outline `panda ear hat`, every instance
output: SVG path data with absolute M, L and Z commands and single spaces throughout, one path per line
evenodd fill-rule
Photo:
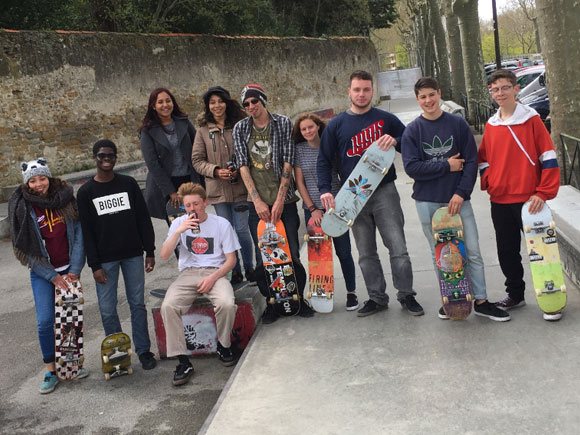
M 21 167 L 23 179 L 24 184 L 27 184 L 30 179 L 35 176 L 41 176 L 52 177 L 49 167 L 47 165 L 47 161 L 45 158 L 41 157 L 27 162 L 21 162 Z

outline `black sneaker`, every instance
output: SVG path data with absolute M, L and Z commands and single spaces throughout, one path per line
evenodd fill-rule
M 511 318 L 508 312 L 501 309 L 495 304 L 493 304 L 486 300 L 486 301 L 481 304 L 474 303 L 474 310 L 475 314 L 479 316 L 486 317 L 494 321 L 502 322 L 509 321 Z
M 524 298 L 517 300 L 519 299 L 512 299 L 512 297 L 508 295 L 506 298 L 500 301 L 495 303 L 495 306 L 503 310 L 510 310 L 510 309 L 522 307 L 526 305 L 525 299 Z
M 150 370 L 156 367 L 157 363 L 157 362 L 154 357 L 153 353 L 148 351 L 140 355 L 139 354 L 139 359 L 144 370 Z
M 364 302 L 364 306 L 359 310 L 358 309 L 357 316 L 360 317 L 365 317 L 387 309 L 388 309 L 388 305 L 380 305 L 378 304 L 374 301 L 369 299 L 368 301 Z
M 245 277 L 248 282 L 252 283 L 256 282 L 256 276 L 255 269 L 247 269 L 245 272 Z
M 354 292 L 348 292 L 347 295 L 346 310 L 349 311 L 353 311 L 358 309 L 359 308 L 359 304 L 357 296 Z
M 315 312 L 314 311 L 307 302 L 305 302 L 303 298 L 300 303 L 300 307 L 299 316 L 302 317 L 306 318 L 313 317 Z
M 279 316 L 270 304 L 268 304 L 261 318 L 262 325 L 263 324 L 269 324 L 273 323 L 278 320 Z
M 241 272 L 232 272 L 232 279 L 231 277 L 230 282 L 232 285 L 236 285 L 239 284 L 244 281 L 243 280 L 244 278 Z
M 404 299 L 399 301 L 402 307 L 406 309 L 409 313 L 411 315 L 415 316 L 419 316 L 424 315 L 424 311 L 421 305 L 418 303 L 413 295 L 407 295 Z
M 443 306 L 439 309 L 438 313 L 438 317 L 443 320 L 447 320 L 451 318 L 445 313 Z
M 217 353 L 220 360 L 223 365 L 227 367 L 230 366 L 234 365 L 236 362 L 236 358 L 230 347 L 226 348 L 218 341 L 217 346 Z
M 174 386 L 178 386 L 186 384 L 193 375 L 194 373 L 194 369 L 191 363 L 179 363 L 176 368 L 174 372 L 173 383 Z

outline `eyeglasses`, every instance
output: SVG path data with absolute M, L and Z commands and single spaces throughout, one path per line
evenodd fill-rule
M 102 160 L 101 161 L 106 159 L 111 160 L 116 160 L 117 156 L 116 154 L 112 153 L 98 153 L 96 156 L 98 160 Z
M 492 94 L 497 94 L 501 91 L 503 93 L 507 92 L 508 91 L 514 87 L 513 85 L 505 85 L 501 87 L 491 88 L 489 89 L 489 93 Z
M 257 105 L 259 102 L 259 100 L 255 98 L 252 99 L 248 101 L 243 102 L 242 106 L 245 107 L 245 108 L 250 106 L 250 102 L 253 105 Z

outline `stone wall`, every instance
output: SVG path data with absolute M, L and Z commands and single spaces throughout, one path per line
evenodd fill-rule
M 376 52 L 369 39 L 355 37 L 322 39 L 306 38 L 237 37 L 199 35 L 156 35 L 79 32 L 41 32 L 0 30 L 0 187 L 21 182 L 17 163 L 41 156 L 46 156 L 54 173 L 61 174 L 93 167 L 90 150 L 95 141 L 104 137 L 116 142 L 120 150 L 119 163 L 141 159 L 138 141 L 138 129 L 144 113 L 150 91 L 159 85 L 173 90 L 180 105 L 194 120 L 202 108 L 200 97 L 209 86 L 220 84 L 237 96 L 245 83 L 258 81 L 268 90 L 269 110 L 293 116 L 303 111 L 324 108 L 343 110 L 348 104 L 346 93 L 349 74 L 355 69 L 365 69 L 376 75 L 379 67 Z

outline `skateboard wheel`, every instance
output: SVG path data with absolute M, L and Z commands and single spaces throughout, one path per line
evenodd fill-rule
M 308 234 L 304 234 L 304 238 L 303 236 L 305 242 L 308 242 L 310 237 L 309 236 Z
M 445 296 L 443 298 L 442 297 L 443 305 L 447 305 L 449 302 L 449 300 L 447 296 Z
M 84 363 L 84 355 L 82 355 L 79 357 L 79 361 L 78 363 L 79 367 L 83 365 Z
M 129 349 L 126 349 L 127 355 L 130 356 L 131 356 L 133 352 L 131 348 L 127 348 Z
M 63 364 L 64 366 L 64 362 L 63 358 L 58 358 L 57 361 L 58 365 L 62 366 Z
M 469 293 L 469 294 L 466 295 L 466 300 L 470 302 L 473 300 L 473 295 Z
M 84 298 L 82 297 L 80 297 L 78 301 L 78 304 L 84 304 Z
M 268 303 L 270 304 L 274 304 L 275 302 L 275 298 L 272 297 L 268 299 Z
M 463 230 L 459 230 L 457 233 L 457 237 L 459 238 L 463 238 Z
M 298 294 L 294 294 L 292 297 L 292 298 L 294 301 L 298 301 L 299 300 L 299 296 Z
M 351 218 L 350 220 L 347 221 L 347 225 L 348 227 L 352 227 L 352 226 L 354 222 Z
M 323 239 L 324 241 L 328 241 L 330 238 L 328 235 L 324 234 Z
M 56 305 L 60 307 L 62 307 L 64 303 L 62 299 L 63 298 L 59 299 L 56 301 Z
M 368 157 L 369 156 L 365 155 L 362 157 L 362 160 L 365 164 L 368 160 Z
M 106 365 L 109 361 L 109 356 L 107 355 L 103 355 L 102 358 L 103 361 Z
M 307 300 L 308 299 L 311 299 L 313 294 L 312 295 L 312 291 L 308 291 L 306 295 Z
M 331 292 L 327 292 L 326 295 L 327 299 L 331 300 L 330 299 L 332 298 L 332 294 Z
M 329 208 L 326 213 L 328 214 L 332 214 L 334 213 L 334 209 L 333 208 Z
M 128 367 L 127 372 L 130 376 L 131 375 L 133 374 L 133 369 L 132 367 Z
M 108 381 L 111 379 L 111 374 L 109 373 L 105 373 L 104 376 L 105 380 Z
M 264 244 L 261 242 L 258 242 L 258 246 L 260 250 L 261 249 L 264 247 Z
M 388 168 L 384 168 L 381 170 L 381 174 L 383 175 L 386 175 L 388 171 Z
M 525 233 L 529 233 L 531 231 L 531 227 L 529 225 L 525 225 L 524 228 L 523 227 Z
M 280 240 L 280 244 L 286 244 L 286 240 L 285 238 L 281 238 Z
M 560 291 L 563 293 L 566 293 L 567 292 L 566 287 L 567 286 L 563 285 L 560 287 Z
M 537 296 L 540 296 L 542 294 L 542 290 L 540 289 L 535 289 L 535 292 Z
M 550 229 L 555 229 L 556 227 L 556 225 L 554 221 L 550 221 L 549 226 Z

